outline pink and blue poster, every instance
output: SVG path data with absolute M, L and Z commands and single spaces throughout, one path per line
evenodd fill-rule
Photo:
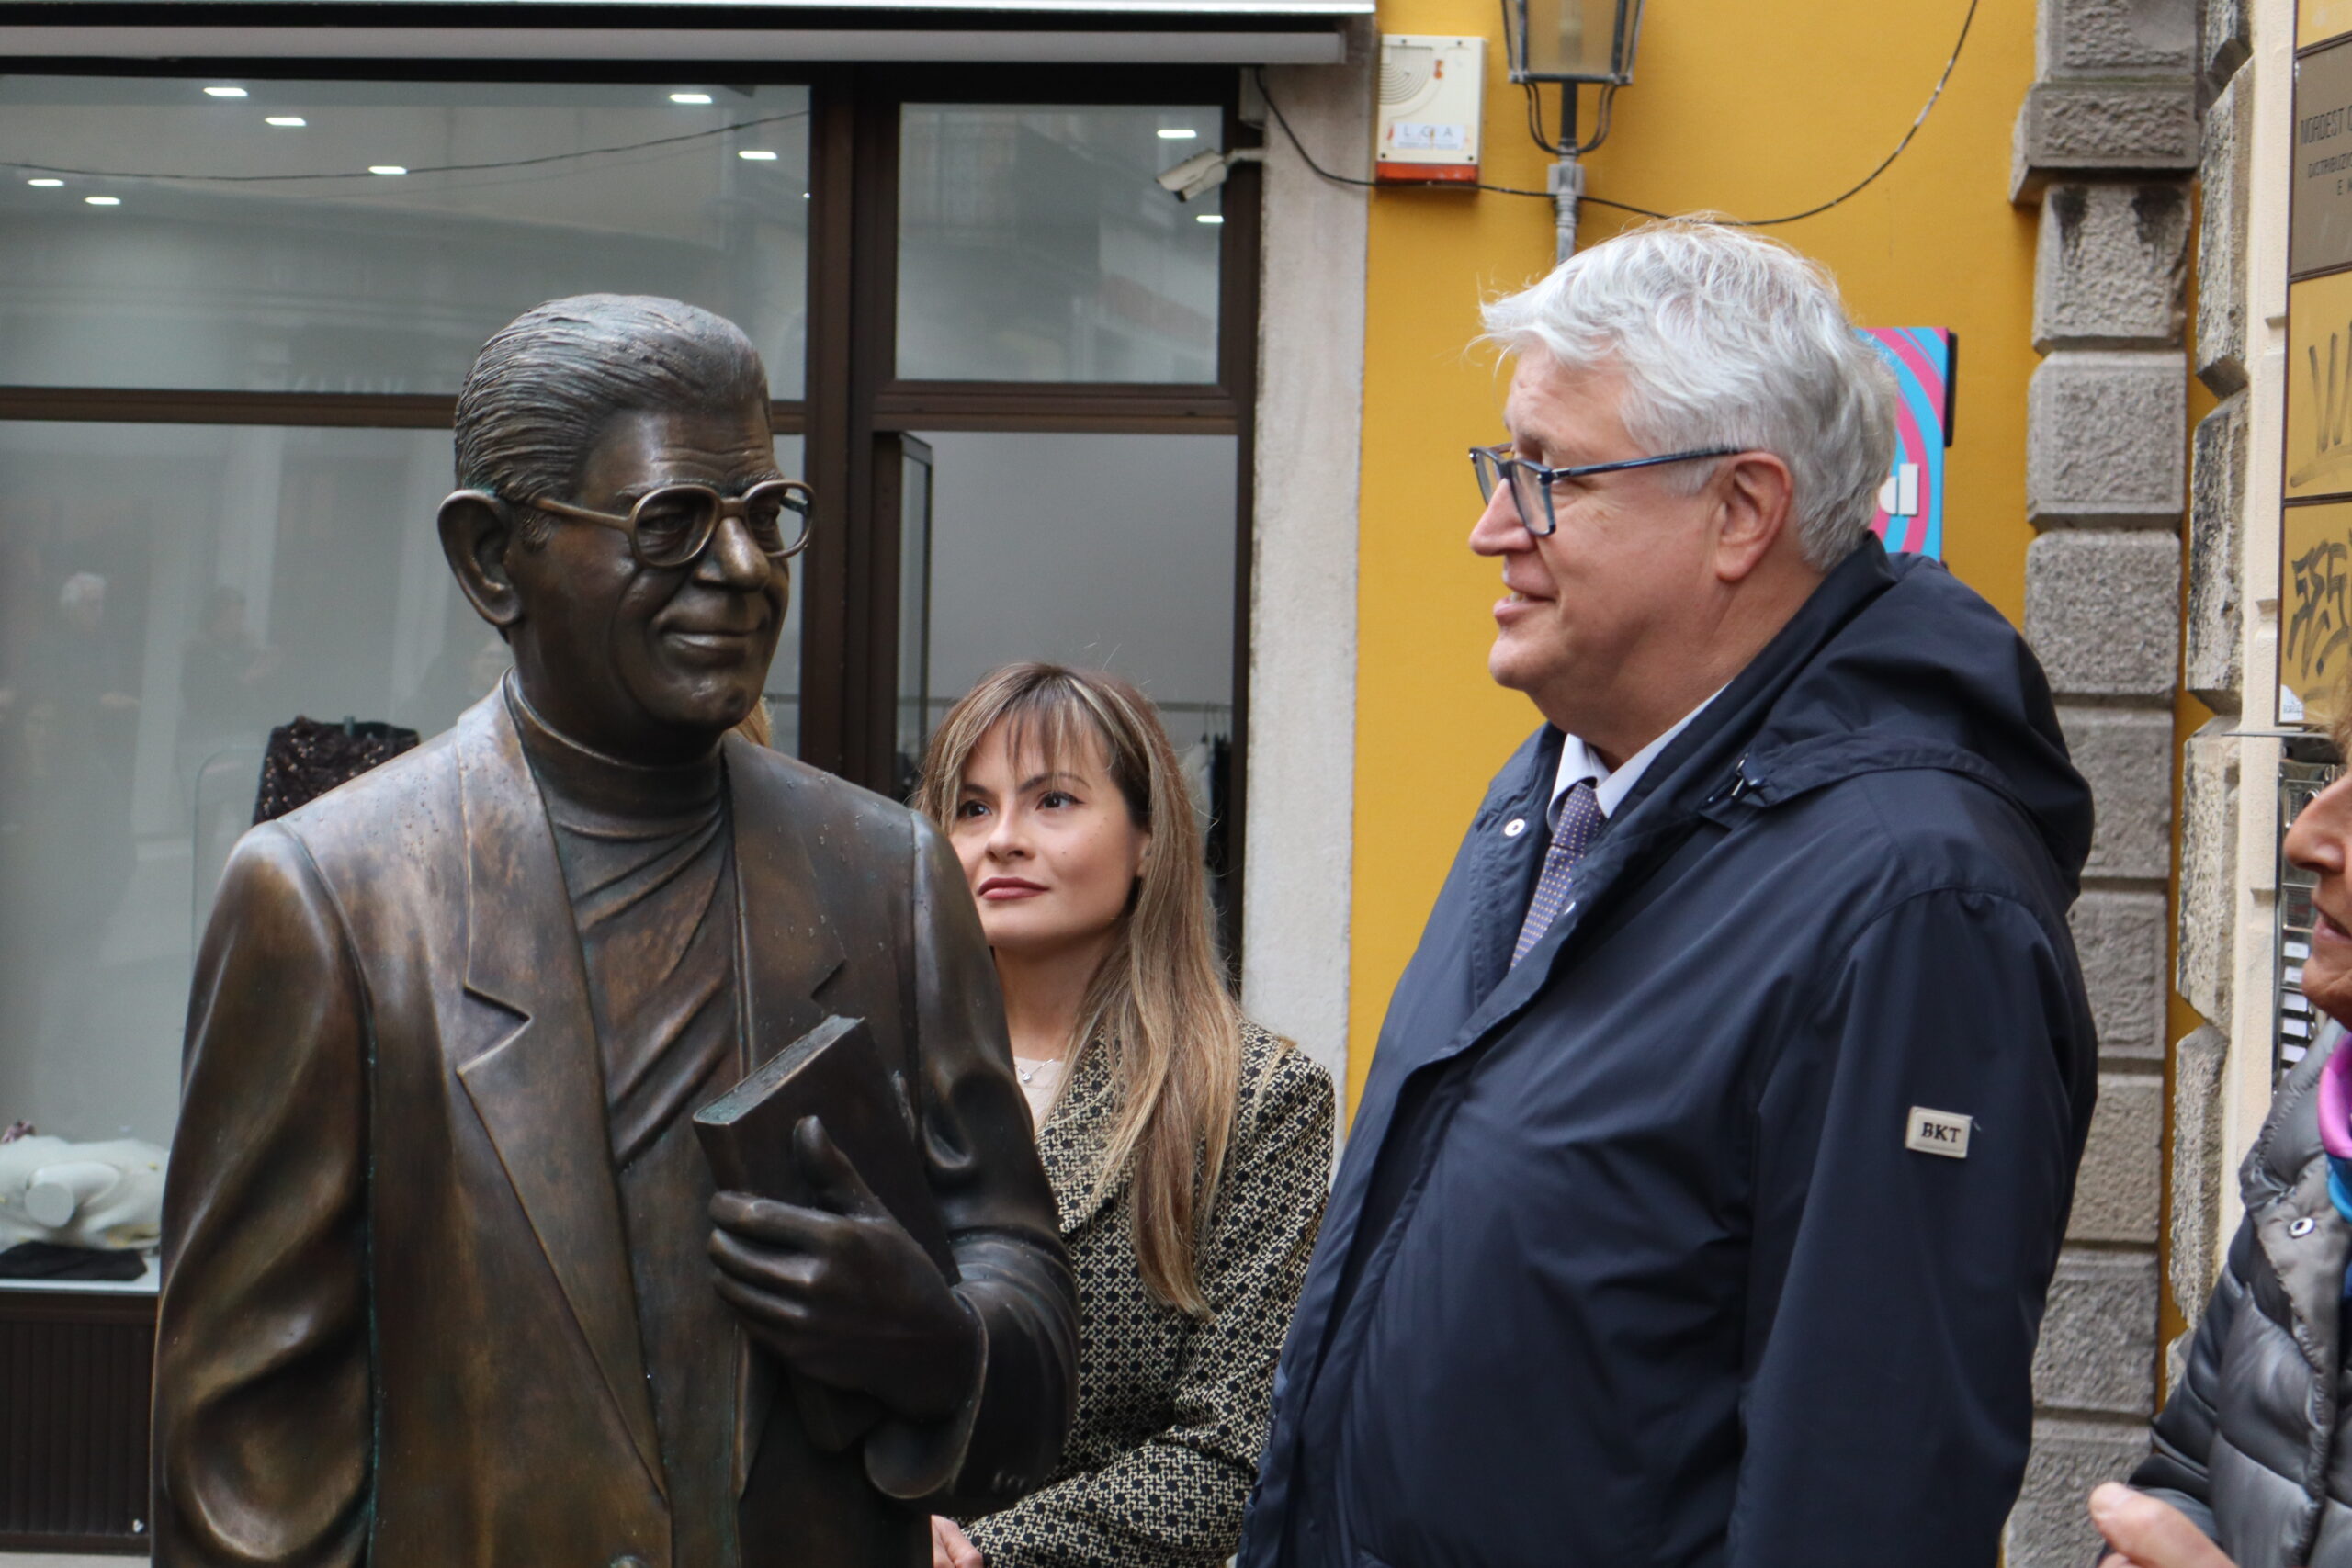
M 1894 370 L 1898 387 L 1896 450 L 1893 468 L 1881 491 L 1872 527 L 1889 552 L 1908 552 L 1940 559 L 1943 551 L 1944 478 L 1947 450 L 1951 443 L 1956 338 L 1950 330 L 1937 328 L 1860 329 Z

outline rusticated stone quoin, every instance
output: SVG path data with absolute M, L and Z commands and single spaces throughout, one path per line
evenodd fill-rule
M 2179 898 L 2174 985 L 2184 999 L 2209 1021 L 2230 1017 L 2237 870 L 2238 745 L 2231 733 L 2234 722 L 2224 716 L 2208 723 L 2184 746 Z
M 2163 0 L 2041 0 L 2041 52 L 2044 74 L 2051 78 L 2147 74 L 2184 76 L 2192 71 L 2199 40 L 2195 15 L 2188 8 Z
M 2222 1159 L 2220 1092 L 2229 1043 L 2222 1032 L 2208 1024 L 2178 1042 L 2174 1057 L 2170 1202 L 2167 1228 L 2167 1284 L 2177 1307 L 2192 1324 L 2200 1315 L 2218 1273 L 2220 1198 L 2225 1175 Z
M 2177 344 L 2183 323 L 2183 287 L 2190 227 L 2188 193 L 2178 182 L 2131 184 L 2069 182 L 2052 185 L 2044 195 L 2038 235 L 2033 327 L 2035 347 L 2046 353 L 2054 348 L 2149 345 L 2162 347 Z
M 2035 371 L 2029 385 L 2027 493 L 2029 516 L 2037 526 L 2134 525 L 2177 529 L 2184 502 L 2187 357 L 2178 352 L 2109 352 L 2064 351 L 2051 354 Z
M 2242 702 L 2243 605 L 2241 593 L 2240 521 L 2246 488 L 2247 429 L 2246 395 L 2239 392 L 2214 408 L 2198 424 L 2192 441 L 2189 544 L 2183 684 L 2216 712 L 2237 713 Z
M 2211 85 L 2227 82 L 2246 60 L 2250 52 L 2250 28 L 2247 0 L 2202 0 L 2201 37 L 2199 46 L 2199 68 Z
M 2037 71 L 2014 126 L 2011 196 L 2040 202 L 2032 341 L 2046 356 L 2029 384 L 2026 505 L 2039 534 L 2028 552 L 2024 626 L 2056 694 L 2071 755 L 2092 790 L 2097 815 L 2083 894 L 2069 917 L 2106 1068 L 2034 1365 L 2035 1430 L 2026 1474 L 2002 1544 L 2007 1568 L 2077 1568 L 2098 1553 L 2084 1499 L 2097 1483 L 2124 1476 L 2143 1454 L 2158 1388 L 2166 1037 L 2175 701 L 2181 678 L 2182 514 L 2188 493 L 2185 282 L 2193 213 L 2189 178 L 2200 161 L 2235 156 L 2232 131 L 2200 135 L 2198 74 L 2211 60 L 2245 58 L 2243 2 L 2200 0 L 2038 0 Z M 2234 687 L 2239 625 L 2235 536 L 2218 522 L 2199 543 L 2218 575 L 2199 604 L 2217 621 L 2197 631 L 2204 677 Z M 2226 299 L 2200 310 L 2198 368 L 2224 391 L 2243 366 L 2245 323 Z M 2244 435 L 2222 422 L 2199 448 L 2198 491 L 2243 489 Z M 2215 222 L 2209 193 L 2199 264 L 2212 265 Z M 2228 951 L 2225 908 L 2212 951 Z
M 2036 1403 L 2057 1408 L 2145 1417 L 2153 1413 L 2153 1372 L 2159 1304 L 2157 1262 L 2152 1253 L 2118 1253 L 2069 1248 L 2062 1253 L 2048 1297 L 2032 1372 Z
M 2245 261 L 2250 184 L 2248 152 L 2252 141 L 2253 85 L 2249 79 L 2233 79 L 2208 108 L 2204 123 L 2200 168 L 2202 193 L 2198 250 L 2199 288 L 2195 350 L 2197 373 L 2211 390 L 2224 397 L 2246 386 Z
M 2159 1228 L 2164 1080 L 2154 1074 L 2104 1074 L 2080 1171 L 2066 1235 L 2070 1242 L 2154 1244 Z
M 2152 531 L 2065 531 L 2042 535 L 2028 548 L 2025 632 L 2054 690 L 2067 695 L 2136 696 L 2161 699 L 2170 696 L 2177 676 L 2180 546 L 2172 535 Z
M 2031 199 L 2050 178 L 2189 173 L 2199 162 L 2199 128 L 2193 89 L 2186 76 L 2170 79 L 2041 81 L 2030 85 L 2013 134 L 2012 199 Z
M 2172 721 L 2169 712 L 2062 706 L 2059 716 L 2074 763 L 2090 784 L 2098 811 L 2086 876 L 2163 880 L 2169 873 L 2172 791 Z
M 2020 1495 L 2010 1518 L 2004 1544 L 2005 1568 L 2080 1568 L 2092 1562 L 2100 1543 L 2084 1504 L 2088 1493 L 2101 1482 L 2123 1479 L 2148 1451 L 2147 1423 L 2118 1417 L 2105 1421 L 2044 1417 L 2037 1419 Z
M 2166 903 L 2161 893 L 2093 890 L 2081 895 L 2070 915 L 2072 932 L 2092 1008 L 2100 1055 L 2161 1061 L 2164 1036 Z

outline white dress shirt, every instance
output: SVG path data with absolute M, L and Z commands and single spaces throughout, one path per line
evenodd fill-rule
M 1661 751 L 1704 711 L 1724 688 L 1719 688 L 1679 721 L 1643 747 L 1612 772 L 1582 739 L 1573 734 L 1566 735 L 1547 812 L 1548 825 L 1556 832 L 1566 793 L 1578 783 L 1592 782 L 1597 803 L 1604 817 L 1611 817 Z

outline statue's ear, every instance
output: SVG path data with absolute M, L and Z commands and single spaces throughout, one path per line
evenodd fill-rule
M 460 490 L 448 496 L 439 507 L 437 525 L 447 559 L 464 594 L 486 621 L 504 632 L 523 618 L 523 605 L 507 570 L 506 557 L 514 538 L 514 518 L 509 503 L 485 491 Z

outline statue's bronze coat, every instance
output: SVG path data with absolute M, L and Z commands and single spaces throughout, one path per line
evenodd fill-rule
M 673 1561 L 672 1531 L 581 945 L 546 809 L 503 690 L 470 709 L 451 732 L 244 839 L 228 869 L 197 964 L 180 1124 L 170 1175 L 156 1372 L 154 1545 L 158 1564 L 371 1564 L 388 1568 L 734 1568 Z M 955 1241 L 962 1299 L 985 1330 L 976 1387 L 944 1420 L 892 1419 L 845 1454 L 810 1447 L 773 1353 L 742 1338 L 733 1407 L 708 1413 L 731 1432 L 744 1568 L 842 1568 L 927 1562 L 929 1506 L 1018 1495 L 1052 1464 L 1073 1403 L 1075 1301 L 1010 1056 L 989 957 L 958 867 L 937 836 L 905 809 L 732 736 L 722 747 L 738 886 L 740 1061 L 748 1070 L 831 1013 L 862 1015 L 906 1082 L 932 1186 Z M 711 1291 L 707 1268 L 664 1288 Z

